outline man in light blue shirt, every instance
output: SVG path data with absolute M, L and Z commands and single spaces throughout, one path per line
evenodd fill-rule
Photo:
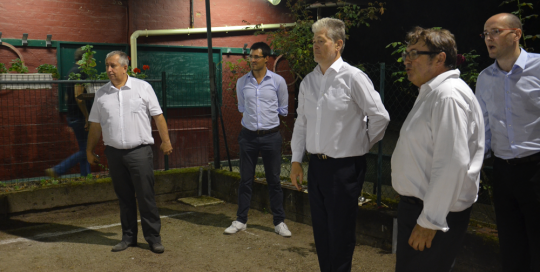
M 540 209 L 540 54 L 529 53 L 519 47 L 519 43 L 522 33 L 522 26 L 519 18 L 511 14 L 503 13 L 492 16 L 485 24 L 483 34 L 490 58 L 496 59 L 495 63 L 484 70 L 478 77 L 476 95 L 483 112 L 485 124 L 486 142 L 485 146 L 486 156 L 490 156 L 491 149 L 495 155 L 494 164 L 493 185 L 494 201 L 502 261 L 504 271 L 540 271 Z
M 270 53 L 270 48 L 265 42 L 259 42 L 252 45 L 249 56 L 251 72 L 238 79 L 237 86 L 238 110 L 243 113 L 242 124 L 242 129 L 238 138 L 240 150 L 240 169 L 241 179 L 238 192 L 239 196 L 237 218 L 230 227 L 225 230 L 225 234 L 233 234 L 241 230 L 245 230 L 247 225 L 247 219 L 252 192 L 252 185 L 255 174 L 255 169 L 258 159 L 259 153 L 261 153 L 263 161 L 269 192 L 275 232 L 283 237 L 290 237 L 291 233 L 284 222 L 285 216 L 283 205 L 283 195 L 280 180 L 282 138 L 279 129 L 280 120 L 278 115 L 286 116 L 288 112 L 288 91 L 286 82 L 282 77 L 270 71 L 266 67 Z

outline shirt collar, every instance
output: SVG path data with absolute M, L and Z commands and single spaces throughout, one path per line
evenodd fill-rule
M 459 78 L 460 74 L 460 73 L 459 69 L 455 69 L 453 70 L 449 70 L 445 72 L 438 75 L 422 85 L 420 88 L 420 93 L 422 93 L 429 90 L 430 91 L 435 89 L 447 79 L 450 78 Z
M 517 66 L 524 70 L 527 62 L 528 56 L 528 52 L 521 48 L 521 50 L 520 54 L 518 58 L 514 64 L 512 68 L 512 70 Z M 498 65 L 497 61 L 496 59 L 492 65 L 492 74 L 494 74 L 498 71 L 506 73 L 508 72 L 502 70 Z
M 266 73 L 264 77 L 262 78 L 264 79 L 268 78 L 267 77 L 271 79 L 272 77 L 273 79 L 273 74 L 267 67 L 266 72 Z M 251 70 L 248 74 L 249 79 L 250 78 L 254 78 L 253 73 L 252 75 L 252 71 Z
M 335 71 L 336 73 L 339 72 L 339 71 L 343 65 L 344 62 L 341 57 L 335 61 L 328 69 L 327 72 L 331 69 Z M 322 72 L 320 68 L 320 65 L 316 65 L 318 66 L 314 69 L 317 71 L 322 74 Z
M 123 87 L 127 87 L 127 89 L 132 89 L 132 83 L 133 85 L 132 76 L 131 78 L 128 74 L 128 78 L 124 86 L 120 88 L 121 90 Z M 110 82 L 112 91 L 113 90 L 120 90 L 118 89 L 117 89 L 111 81 Z

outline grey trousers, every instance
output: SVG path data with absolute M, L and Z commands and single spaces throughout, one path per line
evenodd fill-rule
M 105 151 L 110 169 L 109 171 L 113 184 L 115 192 L 119 200 L 120 210 L 120 217 L 122 229 L 122 240 L 132 244 L 137 241 L 138 224 L 137 223 L 137 200 L 138 198 L 139 209 L 143 234 L 146 241 L 150 244 L 161 242 L 160 232 L 161 224 L 159 215 L 155 200 L 154 192 L 153 155 L 150 145 L 143 145 L 130 149 L 117 149 L 106 145 Z

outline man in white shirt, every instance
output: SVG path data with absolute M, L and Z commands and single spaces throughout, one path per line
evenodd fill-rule
M 155 144 L 151 134 L 151 115 L 154 119 L 162 140 L 161 149 L 166 155 L 172 154 L 172 147 L 170 141 L 166 122 L 153 89 L 147 82 L 127 76 L 127 72 L 129 61 L 128 56 L 122 51 L 113 51 L 106 56 L 106 70 L 110 81 L 96 92 L 92 109 L 89 117 L 90 127 L 87 147 L 86 151 L 88 162 L 94 165 L 99 162 L 99 158 L 93 153 L 102 133 L 109 169 L 115 191 L 119 199 L 122 231 L 122 241 L 113 247 L 112 251 L 116 252 L 124 250 L 131 246 L 136 246 L 138 229 L 137 218 L 137 198 L 144 238 L 149 244 L 151 251 L 155 253 L 164 253 L 164 248 L 161 242 L 160 230 L 161 226 L 160 219 L 154 196 L 153 154 L 150 145 Z
M 312 26 L 314 59 L 318 64 L 314 70 L 304 78 L 300 86 L 298 101 L 297 118 L 295 124 L 291 143 L 292 155 L 292 167 L 290 177 L 293 184 L 300 190 L 303 179 L 302 159 L 306 150 L 311 153 L 308 172 L 309 179 L 308 188 L 313 229 L 318 258 L 321 271 L 351 271 L 352 256 L 355 248 L 355 232 L 358 201 L 365 177 L 366 161 L 364 156 L 375 143 L 382 139 L 389 120 L 389 116 L 370 80 L 363 72 L 343 61 L 341 57 L 345 43 L 345 24 L 339 19 L 325 18 L 318 21 Z
M 402 55 L 409 80 L 419 88 L 419 94 L 412 109 L 402 126 L 397 144 L 392 157 L 392 183 L 394 188 L 401 196 L 398 211 L 398 235 L 396 271 L 450 271 L 463 240 L 468 225 L 472 204 L 476 201 L 479 184 L 479 173 L 483 162 L 484 140 L 484 127 L 481 109 L 471 89 L 459 76 L 460 72 L 456 68 L 457 47 L 453 35 L 448 30 L 424 29 L 416 26 L 406 37 L 407 49 Z

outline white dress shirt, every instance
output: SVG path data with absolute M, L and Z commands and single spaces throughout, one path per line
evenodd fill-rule
M 343 61 L 340 57 L 329 68 L 323 76 L 319 65 L 302 80 L 300 87 L 298 101 L 297 117 L 291 142 L 292 156 L 292 162 L 301 162 L 306 149 L 309 153 L 316 154 L 321 153 L 334 158 L 341 158 L 365 155 L 376 142 L 382 139 L 390 118 L 382 103 L 379 93 L 374 90 L 372 82 L 365 73 Z M 369 129 L 367 129 L 366 115 L 369 122 Z
M 448 213 L 462 211 L 470 207 L 476 200 L 479 187 L 479 179 L 484 153 L 485 136 L 483 118 L 480 106 L 474 94 L 467 84 L 459 78 L 460 71 L 456 69 L 445 72 L 427 82 L 420 87 L 419 94 L 413 107 L 402 126 L 399 138 L 391 160 L 392 174 L 392 184 L 394 188 L 400 195 L 416 197 L 424 201 L 423 210 L 417 221 L 420 226 L 430 229 L 441 230 L 445 232 L 449 230 L 446 220 Z
M 163 114 L 154 91 L 150 84 L 137 78 L 128 77 L 126 84 L 118 90 L 110 81 L 96 92 L 93 105 L 89 117 L 89 122 L 100 123 L 102 128 L 102 132 L 104 144 L 119 149 L 130 149 L 145 144 L 153 144 L 154 140 L 152 136 L 151 121 L 150 117 Z

